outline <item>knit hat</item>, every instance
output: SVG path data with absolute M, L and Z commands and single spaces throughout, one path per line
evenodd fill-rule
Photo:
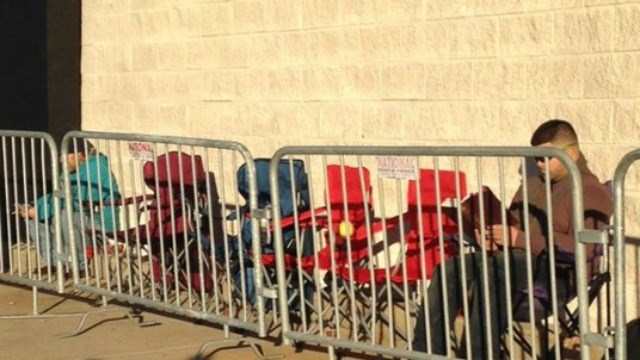
M 74 152 L 87 154 L 93 149 L 93 145 L 88 140 L 80 138 L 71 138 L 68 143 L 68 153 L 76 153 Z

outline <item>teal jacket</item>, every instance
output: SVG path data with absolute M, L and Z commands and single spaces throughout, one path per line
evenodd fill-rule
M 69 173 L 71 199 L 74 213 L 83 211 L 83 203 L 91 201 L 94 205 L 90 209 L 96 209 L 93 215 L 93 218 L 96 228 L 101 228 L 104 220 L 104 230 L 107 232 L 112 232 L 118 229 L 119 215 L 119 208 L 116 206 L 104 206 L 101 212 L 99 208 L 100 201 L 111 203 L 121 199 L 121 195 L 118 189 L 117 183 L 111 173 L 109 163 L 107 157 L 101 154 L 88 156 L 86 161 L 79 165 L 75 172 Z M 41 221 L 54 215 L 54 199 L 52 194 L 47 194 L 37 199 L 37 218 Z M 65 209 L 66 201 L 60 198 L 60 202 L 61 209 Z M 63 182 L 63 173 L 60 177 L 61 184 Z

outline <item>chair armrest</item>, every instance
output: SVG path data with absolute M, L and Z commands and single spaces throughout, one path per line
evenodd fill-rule
M 298 213 L 297 216 L 291 216 L 281 219 L 281 228 L 288 228 L 294 226 L 296 218 L 301 226 L 306 227 L 310 225 L 313 218 L 316 217 L 316 223 L 321 226 L 325 223 L 324 218 L 325 213 L 326 215 L 326 207 L 322 206 L 314 209 L 301 212 Z M 322 220 L 318 222 L 318 218 L 322 218 Z
M 82 201 L 82 208 L 89 209 L 94 212 L 99 212 L 99 207 L 102 203 L 102 206 L 123 206 L 139 204 L 145 202 L 154 200 L 154 196 L 150 194 L 146 194 L 148 195 L 143 195 L 121 199 L 114 201 Z
M 299 226 L 306 227 L 311 225 L 311 220 L 315 217 L 319 217 L 323 219 L 319 221 L 317 218 L 315 223 L 319 226 L 323 226 L 326 222 L 324 219 L 324 214 L 326 214 L 326 207 L 323 206 L 312 210 L 308 210 L 297 213 L 297 217 L 292 215 L 281 219 L 281 228 L 285 229 L 294 226 L 297 218 Z M 244 215 L 245 219 L 251 219 L 252 217 L 251 212 L 247 211 Z M 272 230 L 274 226 L 274 222 L 269 220 L 269 229 Z M 234 212 L 228 216 L 227 215 L 227 219 L 234 219 L 229 217 L 232 215 L 237 216 Z
M 94 202 L 88 201 L 83 201 L 82 203 L 83 207 L 88 208 L 92 206 L 98 206 L 101 202 L 103 206 L 119 206 L 136 204 L 152 200 L 154 199 L 153 195 L 147 194 L 149 195 L 143 195 L 132 197 L 130 197 L 114 201 L 92 201 Z
M 401 221 L 406 224 L 408 217 L 407 212 L 401 215 L 383 219 L 375 219 L 370 222 L 370 231 L 372 235 L 384 231 L 389 231 L 399 227 Z M 355 231 L 353 235 L 351 235 L 351 239 L 357 241 L 366 240 L 368 236 L 368 230 L 366 226 L 359 226 Z M 338 223 L 333 230 L 338 232 Z

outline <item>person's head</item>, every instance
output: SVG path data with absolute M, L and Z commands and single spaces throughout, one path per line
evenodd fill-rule
M 579 141 L 576 133 L 572 125 L 565 120 L 553 119 L 545 122 L 536 129 L 531 137 L 530 144 L 535 147 L 553 147 L 565 151 L 573 161 L 577 161 L 580 156 Z M 557 159 L 553 158 L 549 158 L 549 175 L 551 181 L 556 181 L 567 175 L 568 171 L 562 163 Z M 546 172 L 544 156 L 543 158 L 536 158 L 536 166 L 544 176 Z
M 73 139 L 69 141 L 68 148 L 68 154 L 66 160 L 68 167 L 69 172 L 74 172 L 81 164 L 85 162 L 88 156 L 92 154 L 94 150 L 93 145 L 89 141 L 82 139 L 77 139 L 74 141 Z M 65 161 L 62 158 L 61 161 Z

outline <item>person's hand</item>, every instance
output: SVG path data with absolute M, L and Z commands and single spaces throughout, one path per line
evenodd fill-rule
M 475 230 L 476 240 L 478 243 L 485 242 L 486 244 L 487 251 L 495 251 L 505 247 L 506 243 L 508 248 L 514 245 L 518 234 L 518 229 L 512 226 L 508 226 L 505 233 L 503 225 L 498 224 L 496 225 L 490 225 L 485 228 L 484 233 L 484 239 L 482 236 L 482 232 L 477 229 Z
M 35 208 L 27 204 L 16 204 L 16 212 L 20 217 L 27 218 L 32 219 L 30 218 L 35 218 L 36 215 Z

